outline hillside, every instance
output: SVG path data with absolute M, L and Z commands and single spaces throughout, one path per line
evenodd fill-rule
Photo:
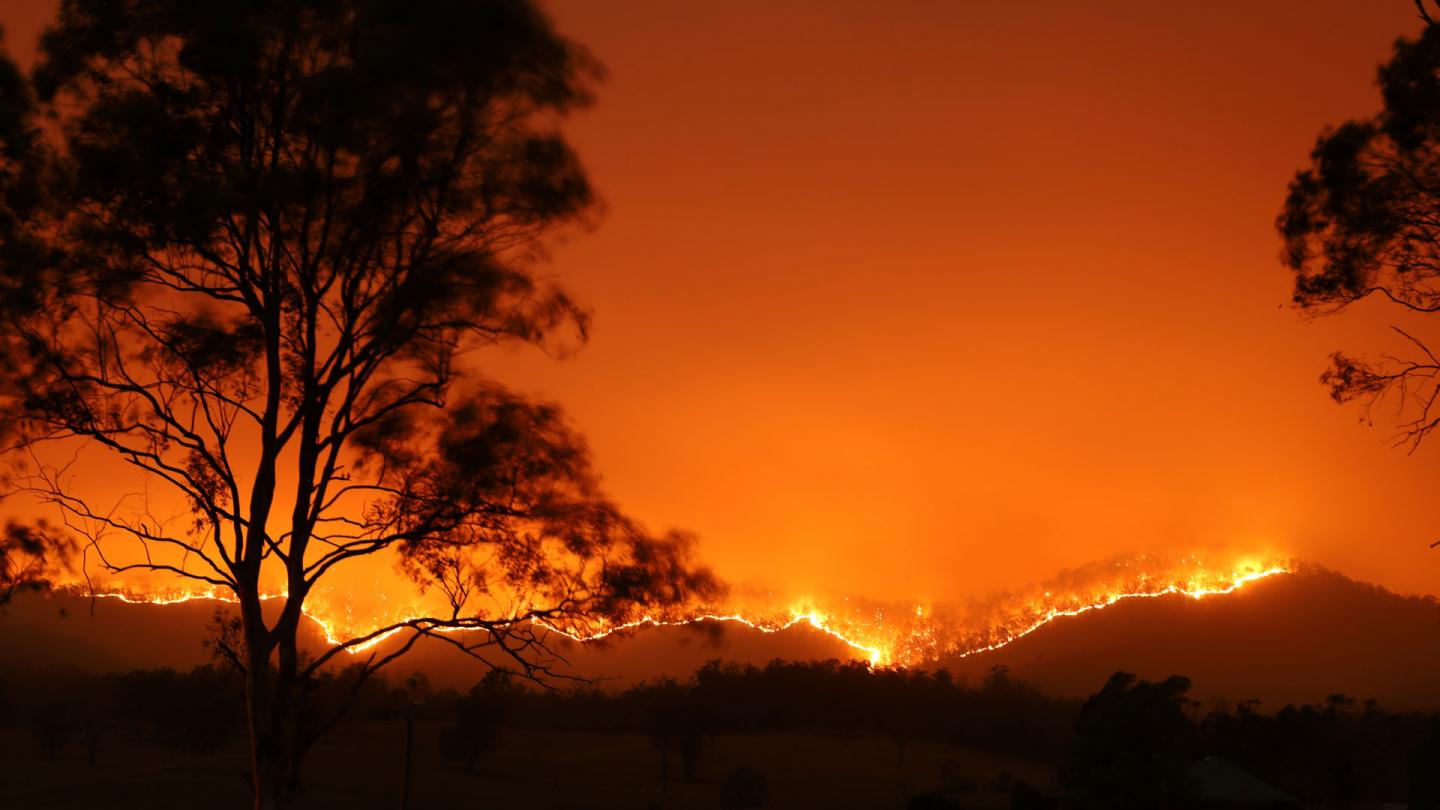
M 942 663 L 956 673 L 976 678 L 1001 664 L 1049 693 L 1071 696 L 1091 695 L 1113 671 L 1124 669 L 1152 679 L 1180 673 L 1192 678 L 1194 698 L 1261 699 L 1270 709 L 1287 702 L 1318 701 L 1338 692 L 1361 700 L 1373 698 L 1392 708 L 1432 708 L 1440 705 L 1440 605 L 1432 598 L 1405 597 L 1318 567 L 1255 583 L 1231 595 L 1195 600 L 1179 596 L 1125 601 L 1103 610 L 1058 620 L 998 650 Z
M 0 649 L 15 652 L 4 661 L 5 668 L 72 669 L 88 673 L 159 667 L 187 668 L 211 661 L 210 651 L 202 645 L 217 608 L 229 608 L 207 600 L 154 606 L 65 595 L 21 595 L 0 612 Z M 848 659 L 852 653 L 839 641 L 804 625 L 775 633 L 764 633 L 733 625 L 709 622 L 692 626 L 641 629 L 598 642 L 582 644 L 554 635 L 552 648 L 563 661 L 557 661 L 556 670 L 621 686 L 665 676 L 684 678 L 711 659 L 720 658 L 762 664 L 773 659 Z M 391 674 L 422 671 L 438 686 L 468 687 L 483 674 L 484 667 L 444 642 L 426 640 L 419 643 Z M 310 650 L 322 649 L 322 640 L 317 628 L 309 624 Z
M 1404 597 L 1323 569 L 1313 568 L 1256 583 L 1230 595 L 1195 600 L 1179 596 L 1125 601 L 1108 608 L 1058 620 L 1000 650 L 938 662 L 959 676 L 976 681 L 1000 665 L 1051 694 L 1080 697 L 1091 694 L 1116 670 L 1124 669 L 1152 679 L 1180 673 L 1192 678 L 1194 698 L 1261 699 L 1267 706 L 1321 700 L 1337 692 L 1359 699 L 1375 698 L 1391 708 L 1440 707 L 1440 605 L 1432 598 Z M 70 597 L 17 598 L 0 616 L 0 644 L 13 654 L 11 666 L 109 671 L 155 666 L 188 667 L 210 660 L 202 643 L 216 605 L 204 602 L 157 606 Z M 849 648 L 805 625 L 770 635 L 738 626 L 711 623 L 694 627 L 647 629 L 592 645 L 559 640 L 555 648 L 575 675 L 605 679 L 615 687 L 664 676 L 683 678 L 712 658 L 762 664 L 776 658 L 799 660 L 852 657 Z M 437 686 L 465 687 L 478 678 L 482 668 L 444 643 L 426 641 L 396 666 L 394 675 L 423 670 Z

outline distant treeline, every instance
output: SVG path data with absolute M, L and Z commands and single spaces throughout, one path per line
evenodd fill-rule
M 1062 778 L 1058 789 L 1081 806 L 1144 806 L 1163 795 L 1167 806 L 1184 807 L 1189 766 L 1205 756 L 1218 756 L 1310 805 L 1345 806 L 1358 802 L 1409 801 L 1412 808 L 1440 808 L 1440 714 L 1396 713 L 1337 694 L 1319 705 L 1288 706 L 1267 714 L 1254 702 L 1200 704 L 1188 699 L 1189 681 L 1179 677 L 1153 684 L 1119 672 L 1088 701 L 1049 697 L 999 667 L 977 684 L 954 678 L 946 671 L 872 670 L 864 664 L 775 661 L 762 667 L 712 661 L 684 682 L 666 680 L 609 692 L 589 683 L 542 689 L 500 669 L 488 674 L 466 693 L 432 690 L 422 674 L 397 682 L 376 677 L 357 682 L 355 669 L 331 674 L 311 684 L 318 718 L 349 702 L 346 725 L 410 717 L 439 728 L 443 753 L 459 766 L 473 766 L 509 727 L 645 734 L 660 756 L 662 776 L 690 777 L 713 735 L 747 732 L 789 731 L 887 737 L 902 761 L 911 740 L 926 739 L 1053 765 Z M 241 679 L 229 669 L 205 666 L 186 672 L 147 670 L 107 675 L 12 674 L 0 681 L 0 722 L 27 727 L 34 745 L 47 756 L 83 757 L 93 763 L 111 746 L 136 741 L 198 752 L 212 752 L 244 740 Z M 1017 808 L 1037 795 L 1025 788 L 1017 791 Z
M 901 750 L 910 740 L 924 738 L 1032 760 L 1057 761 L 1062 756 L 1080 701 L 1050 698 L 999 668 L 978 685 L 957 682 L 948 671 L 872 670 L 860 662 L 776 662 L 760 667 L 711 661 L 684 683 L 660 680 L 610 695 L 592 688 L 566 692 L 521 691 L 512 694 L 494 682 L 513 682 L 511 678 L 496 675 L 476 686 L 480 694 L 508 693 L 507 722 L 551 728 L 659 733 L 672 735 L 773 731 L 805 731 L 889 736 Z

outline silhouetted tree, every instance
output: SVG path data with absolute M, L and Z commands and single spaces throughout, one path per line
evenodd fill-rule
M 577 159 L 552 125 L 589 101 L 598 67 L 580 47 L 562 38 L 527 0 L 64 0 L 29 88 L 12 69 L 0 70 L 0 91 L 18 103 L 0 107 L 0 356 L 0 414 L 33 463 L 13 484 L 59 507 L 106 571 L 156 571 L 235 595 L 241 622 L 240 648 L 230 650 L 243 671 L 256 807 L 278 807 L 293 789 L 304 754 L 345 708 L 318 717 L 310 704 L 314 684 L 337 655 L 398 630 L 405 635 L 368 659 L 357 683 L 428 635 L 477 656 L 489 649 L 532 677 L 548 672 L 547 626 L 582 630 L 711 591 L 714 580 L 691 564 L 685 534 L 650 535 L 602 496 L 584 444 L 554 405 L 530 402 L 482 378 L 467 360 L 480 347 L 517 341 L 563 352 L 587 334 L 588 313 L 541 277 L 536 262 L 557 227 L 584 223 L 594 196 Z M 396 554 L 406 572 L 445 606 L 303 658 L 297 634 L 306 601 L 322 579 L 351 560 L 382 552 Z M 143 479 L 147 497 L 98 504 L 55 460 L 80 450 L 102 452 Z M 149 511 L 161 488 L 189 508 L 189 521 L 166 520 Z M 55 118 L 42 129 L 31 122 L 36 110 Z M 266 591 L 284 597 L 262 614 Z
M 440 739 L 442 754 L 447 758 L 461 762 L 469 770 L 481 754 L 495 746 L 500 738 L 500 727 L 518 696 L 518 688 L 514 683 L 512 673 L 504 669 L 496 669 L 487 673 L 455 706 L 454 724 L 442 730 Z
M 678 754 L 681 760 L 684 779 L 694 780 L 703 745 L 706 724 L 692 690 L 670 679 L 666 679 L 653 686 L 643 686 L 632 692 L 645 702 L 646 721 L 651 737 L 652 745 L 659 754 L 662 790 L 668 790 L 670 775 L 670 759 L 672 754 Z
M 46 589 L 67 564 L 75 549 L 74 540 L 41 521 L 31 525 L 10 522 L 0 529 L 0 606 L 5 605 L 20 592 Z
M 1116 672 L 1104 687 L 1083 704 L 1061 777 L 1084 806 L 1103 808 L 1179 808 L 1191 805 L 1193 789 L 1187 774 L 1194 760 L 1192 727 L 1185 713 L 1186 697 L 1190 684 L 1187 678 L 1175 676 L 1158 683 L 1141 680 L 1131 673 Z
M 1353 120 L 1322 133 L 1311 154 L 1311 166 L 1296 174 L 1276 224 L 1284 242 L 1283 260 L 1295 274 L 1293 301 L 1305 314 L 1330 314 L 1363 300 L 1378 298 L 1402 313 L 1425 315 L 1440 313 L 1440 30 L 1422 1 L 1415 4 L 1428 24 L 1417 38 L 1397 41 L 1391 60 L 1378 70 L 1383 109 L 1372 117 Z M 1409 351 L 1374 361 L 1337 351 L 1322 378 L 1336 402 L 1362 401 L 1368 411 L 1387 399 L 1395 405 L 1400 430 L 1396 442 L 1414 449 L 1440 424 L 1440 360 L 1416 330 L 1393 326 Z
M 42 176 L 43 152 L 39 128 L 33 123 L 36 110 L 35 98 L 27 78 L 7 54 L 0 50 L 0 267 L 27 266 L 50 259 L 45 241 L 33 229 L 44 198 Z M 26 282 L 0 271 L 0 314 L 17 309 L 25 303 Z M 0 448 L 14 438 L 6 430 L 6 423 L 0 420 Z M 0 372 L 14 369 L 0 352 Z
M 921 732 L 925 709 L 922 691 L 916 681 L 925 677 L 923 673 L 911 674 L 904 670 L 891 669 L 874 673 L 873 677 L 877 680 L 878 706 L 881 713 L 881 723 L 896 746 L 897 765 L 904 765 L 909 742 Z
M 47 259 L 45 241 L 32 231 L 42 199 L 41 160 L 42 151 L 39 132 L 33 121 L 36 110 L 34 95 L 24 74 L 7 54 L 0 50 L 0 316 L 19 311 L 15 307 L 24 305 L 20 280 L 4 268 L 32 266 Z M 67 538 L 44 525 L 30 527 L 10 521 L 0 535 L 0 605 L 7 603 L 19 592 L 44 588 L 49 584 L 60 558 L 67 550 Z M 15 423 L 0 417 L 0 452 L 15 446 Z M 0 351 L 0 377 L 16 371 L 16 365 L 5 351 Z M 4 476 L 0 474 L 0 497 L 4 496 Z M 1 392 L 0 406 L 7 404 Z
M 1428 9 L 1424 0 L 1413 0 L 1415 6 L 1421 19 L 1428 25 L 1436 25 L 1437 22 L 1430 9 Z M 1440 3 L 1435 2 L 1435 0 L 1430 1 L 1440 10 Z

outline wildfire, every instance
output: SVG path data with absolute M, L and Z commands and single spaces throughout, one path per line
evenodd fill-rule
M 1195 556 L 1164 561 L 1145 556 L 1118 558 L 1066 573 L 1025 593 L 1004 594 L 971 605 L 886 605 L 846 599 L 836 608 L 798 601 L 781 610 L 751 609 L 733 605 L 721 610 L 701 610 L 674 618 L 645 616 L 639 620 L 581 631 L 538 621 L 541 627 L 578 642 L 590 642 L 648 627 L 674 627 L 709 622 L 740 625 L 770 635 L 803 625 L 836 639 L 875 666 L 912 666 L 947 658 L 960 658 L 997 649 L 1036 631 L 1055 620 L 1106 608 L 1126 600 L 1177 596 L 1196 599 L 1232 593 L 1253 582 L 1294 571 L 1294 564 L 1279 560 L 1243 561 L 1224 567 L 1211 567 Z M 312 597 L 306 614 L 334 645 L 417 615 L 418 606 L 391 606 L 385 611 L 370 609 L 361 616 L 343 601 Z M 140 604 L 170 604 L 200 600 L 234 603 L 234 596 L 214 589 L 197 591 L 142 591 L 117 589 L 96 591 L 93 596 Z M 403 627 L 349 648 L 352 653 L 362 653 L 381 644 Z M 261 598 L 283 599 L 283 592 Z

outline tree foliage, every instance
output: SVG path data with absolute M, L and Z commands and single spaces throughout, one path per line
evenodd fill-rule
M 33 524 L 24 524 L 11 521 L 0 530 L 0 606 L 4 606 L 20 592 L 42 590 L 52 585 L 54 580 L 70 563 L 75 544 L 70 535 L 58 531 L 43 521 Z
M 1283 261 L 1295 274 L 1293 301 L 1303 312 L 1328 314 L 1372 298 L 1403 312 L 1424 317 L 1440 312 L 1440 28 L 1430 21 L 1424 4 L 1416 3 L 1428 25 L 1417 38 L 1397 41 L 1391 59 L 1378 70 L 1383 109 L 1371 117 L 1349 121 L 1322 133 L 1311 154 L 1311 165 L 1294 177 L 1276 225 L 1284 241 Z M 1321 379 L 1337 402 L 1361 401 L 1369 406 L 1389 400 L 1399 412 L 1399 443 L 1415 447 L 1440 424 L 1438 375 L 1440 362 L 1416 328 L 1395 326 L 1410 351 L 1402 356 L 1372 360 L 1341 352 L 1335 353 Z

